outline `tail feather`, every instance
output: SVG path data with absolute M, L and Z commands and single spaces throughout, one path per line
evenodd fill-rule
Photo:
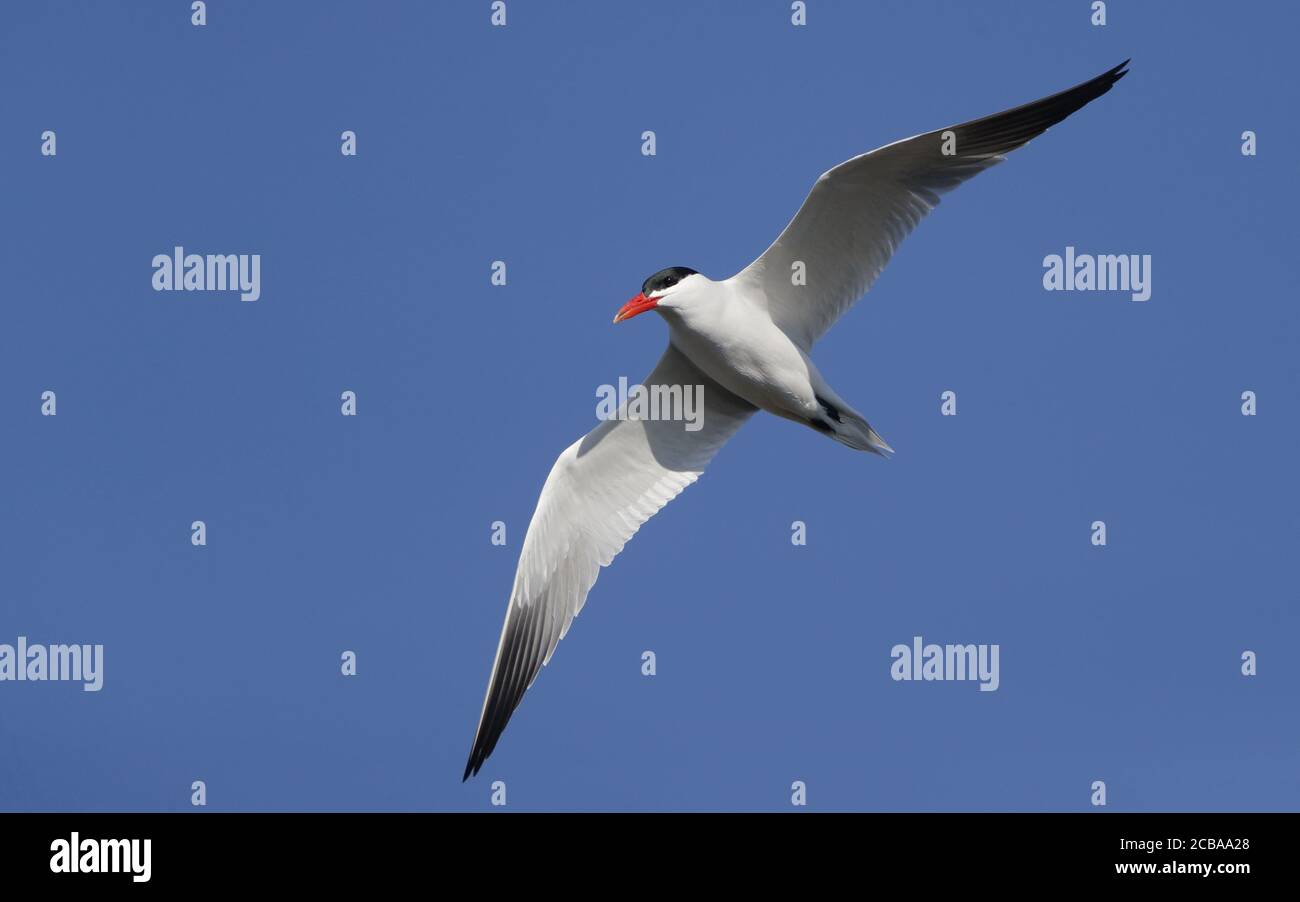
M 840 410 L 838 420 L 827 418 L 823 421 L 816 421 L 811 425 L 837 441 L 853 449 L 874 453 L 886 458 L 893 454 L 894 450 L 866 420 L 857 414 L 844 410 Z
M 832 392 L 824 388 L 814 396 L 821 409 L 819 415 L 807 421 L 809 425 L 851 448 L 871 452 L 887 458 L 894 451 L 863 417 Z

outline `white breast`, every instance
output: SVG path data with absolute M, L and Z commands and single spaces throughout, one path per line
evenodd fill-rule
M 712 283 L 716 293 L 711 302 L 665 313 L 673 342 L 698 367 L 730 391 L 758 407 L 780 416 L 801 420 L 818 411 L 813 385 L 816 370 L 803 352 L 772 320 L 765 309 L 739 294 L 727 283 Z

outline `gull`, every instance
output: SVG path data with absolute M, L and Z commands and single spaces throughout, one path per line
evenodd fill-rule
M 669 346 L 644 383 L 647 389 L 702 386 L 703 402 L 699 428 L 692 431 L 669 419 L 608 418 L 562 452 L 546 479 L 524 541 L 478 725 L 463 779 L 478 773 L 522 699 L 583 606 L 601 568 L 609 565 L 642 524 L 699 477 L 721 446 L 759 409 L 802 424 L 852 449 L 888 456 L 893 450 L 859 412 L 831 388 L 809 356 L 814 343 L 869 289 L 902 241 L 939 202 L 941 195 L 1003 160 L 1010 153 L 1102 95 L 1127 73 L 1127 60 L 1095 78 L 1057 94 L 994 115 L 898 141 L 846 161 L 821 175 L 793 219 L 764 253 L 736 275 L 719 282 L 680 265 L 654 273 L 614 317 L 614 324 L 653 310 L 668 323 Z M 799 285 L 791 274 L 801 267 L 805 277 Z

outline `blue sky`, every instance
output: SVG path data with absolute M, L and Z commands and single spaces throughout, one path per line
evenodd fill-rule
M 487 1 L 437 3 L 209 3 L 207 26 L 191 27 L 187 2 L 14 3 L 0 29 L 5 302 L 0 307 L 0 413 L 5 485 L 0 514 L 0 641 L 103 643 L 104 689 L 92 694 L 71 683 L 0 683 L 0 810 L 190 810 L 191 781 L 206 782 L 209 810 L 486 810 L 492 780 L 507 782 L 509 809 L 790 809 L 791 781 L 805 781 L 811 810 L 1090 810 L 1091 782 L 1105 780 L 1109 811 L 1300 808 L 1296 583 L 1297 360 L 1294 9 L 1111 3 L 1106 27 L 1090 26 L 1087 2 L 810 2 L 807 27 L 791 27 L 788 2 L 508 3 L 508 26 L 491 28 Z M 745 426 L 702 479 L 643 529 L 601 581 L 477 780 L 460 783 L 526 523 L 555 455 L 594 424 L 597 385 L 645 376 L 667 336 L 654 316 L 611 327 L 610 317 L 652 271 L 681 264 L 722 279 L 763 251 L 825 168 L 882 143 L 1001 110 L 1081 82 L 1129 56 L 1133 72 L 1112 92 L 946 199 L 814 354 L 824 375 L 898 450 L 886 463 L 766 415 Z M 1000 688 L 890 680 L 890 647 L 912 639 L 1000 645 Z M 151 258 L 173 249 L 262 255 L 262 296 L 151 291 Z M 1042 258 L 1065 250 L 1152 255 L 1153 295 L 1044 292 Z M 357 392 L 359 416 L 339 415 L 341 391 Z M 491 261 L 507 261 L 509 285 L 489 284 Z M 939 415 L 942 391 L 958 393 L 958 417 Z M 39 415 L 44 390 L 58 392 L 57 417 Z M 57 157 L 39 154 L 43 130 L 57 131 Z M 340 155 L 342 130 L 357 132 L 358 155 Z M 207 547 L 189 544 L 194 519 L 208 524 Z M 1240 154 L 1245 129 L 1259 133 L 1258 156 Z M 1258 654 L 1258 676 L 1240 675 L 1242 651 Z M 507 547 L 489 544 L 492 521 L 507 523 Z M 1089 543 L 1093 520 L 1107 522 L 1107 547 Z M 1240 415 L 1244 390 L 1257 392 L 1258 416 Z M 791 545 L 791 521 L 807 523 L 808 545 Z M 357 676 L 339 674 L 346 649 L 358 654 Z M 658 655 L 657 676 L 640 675 L 645 649 Z M 640 154 L 645 129 L 657 132 L 657 156 Z

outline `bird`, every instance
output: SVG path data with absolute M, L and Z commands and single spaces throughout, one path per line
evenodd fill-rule
M 813 345 L 872 285 L 903 240 L 940 203 L 940 196 L 998 163 L 1015 150 L 1106 93 L 1128 72 L 1128 60 L 1096 77 L 1051 96 L 986 117 L 891 143 L 843 162 L 820 176 L 794 217 L 762 255 L 729 279 L 715 281 L 688 267 L 674 266 L 654 273 L 613 318 L 616 324 L 654 310 L 668 324 L 669 344 L 643 386 L 702 386 L 704 403 L 699 427 L 692 431 L 669 419 L 609 417 L 561 453 L 546 478 L 525 537 L 463 781 L 476 774 L 493 752 L 511 716 L 584 605 L 601 568 L 609 565 L 643 524 L 701 475 L 712 457 L 759 410 L 804 425 L 852 449 L 886 457 L 894 451 L 858 411 L 831 388 L 810 357 Z M 802 264 L 802 285 L 791 275 Z

